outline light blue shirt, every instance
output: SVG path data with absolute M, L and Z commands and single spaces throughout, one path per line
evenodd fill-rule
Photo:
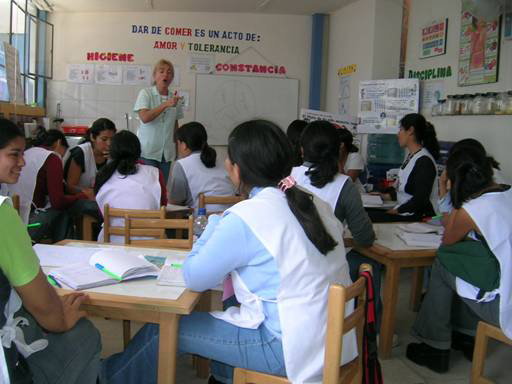
M 142 157 L 155 160 L 160 162 L 163 154 L 167 162 L 174 160 L 176 155 L 173 134 L 176 121 L 183 117 L 182 103 L 180 102 L 174 107 L 169 107 L 153 120 L 147 123 L 141 123 L 137 134 L 141 143 Z M 155 85 L 151 87 L 143 89 L 139 92 L 134 108 L 134 113 L 142 109 L 154 109 L 165 101 L 165 97 L 159 94 Z M 173 91 L 169 88 L 168 93 L 168 97 L 172 97 Z
M 276 300 L 280 282 L 279 271 L 274 258 L 257 238 L 244 221 L 234 213 L 230 213 L 223 217 L 215 215 L 210 216 L 208 224 L 200 238 L 196 241 L 183 266 L 184 279 L 188 288 L 197 291 L 204 291 L 219 285 L 231 271 L 236 270 L 247 287 L 251 292 L 266 300 Z M 276 303 L 263 301 L 263 308 L 266 316 L 263 324 L 271 333 L 280 338 L 281 330 L 278 311 Z M 259 192 L 262 188 L 255 188 L 251 191 L 250 198 Z

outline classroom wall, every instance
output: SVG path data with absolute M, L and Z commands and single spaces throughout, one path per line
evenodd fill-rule
M 453 75 L 443 80 L 445 91 L 445 95 L 512 90 L 512 40 L 501 39 L 498 83 L 461 87 L 457 85 L 458 54 L 459 44 L 461 1 L 429 0 L 411 0 L 411 6 L 406 63 L 406 77 L 409 70 L 421 70 L 451 65 Z M 435 117 L 427 116 L 435 126 L 439 139 L 443 140 L 456 141 L 468 137 L 472 137 L 481 141 L 489 152 L 501 163 L 505 175 L 512 181 L 512 153 L 509 148 L 512 141 L 512 116 L 490 116 L 445 116 Z M 431 21 L 443 17 L 448 17 L 447 53 L 443 55 L 419 60 L 421 35 L 421 26 Z
M 132 53 L 136 56 L 133 65 L 152 65 L 160 58 L 169 59 L 180 68 L 181 82 L 178 88 L 190 92 L 191 107 L 185 114 L 184 122 L 194 120 L 195 76 L 185 71 L 188 55 L 202 52 L 189 52 L 188 43 L 207 43 L 237 46 L 242 55 L 215 53 L 215 63 L 272 64 L 286 66 L 286 77 L 300 79 L 299 108 L 307 107 L 309 84 L 309 60 L 311 41 L 311 17 L 296 15 L 268 15 L 244 14 L 147 12 L 141 13 L 57 13 L 50 14 L 50 22 L 55 25 L 54 58 L 54 79 L 48 83 L 48 113 L 50 117 L 56 116 L 56 102 L 60 101 L 65 122 L 73 124 L 88 124 L 98 116 L 111 117 L 119 127 L 126 127 L 124 114 L 131 111 L 137 94 L 141 86 L 84 84 L 68 83 L 66 79 L 66 64 L 87 63 L 86 53 L 91 51 Z M 132 34 L 132 24 L 154 26 L 186 27 L 196 29 L 230 31 L 257 34 L 259 41 L 245 41 L 159 35 Z M 178 42 L 178 50 L 156 49 L 152 46 L 156 40 Z M 139 124 L 133 119 L 131 129 L 135 130 Z M 256 49 L 245 53 L 241 53 L 250 46 Z M 179 47 L 182 42 L 187 43 L 184 50 Z

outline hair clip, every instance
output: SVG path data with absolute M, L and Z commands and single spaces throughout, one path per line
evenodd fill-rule
M 284 192 L 288 189 L 293 187 L 296 185 L 296 181 L 295 180 L 292 176 L 287 176 L 289 177 L 284 178 L 278 183 L 278 187 Z

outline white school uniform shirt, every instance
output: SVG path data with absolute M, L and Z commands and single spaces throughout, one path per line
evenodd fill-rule
M 237 204 L 227 210 L 239 216 L 275 259 L 280 274 L 280 284 L 277 301 L 282 337 L 283 351 L 287 376 L 292 383 L 321 383 L 324 360 L 325 340 L 327 321 L 327 305 L 329 284 L 336 282 L 348 286 L 352 284 L 343 244 L 341 224 L 333 214 L 329 205 L 320 199 L 314 197 L 314 202 L 326 228 L 337 243 L 336 247 L 326 255 L 321 254 L 309 239 L 290 209 L 285 196 L 279 189 L 269 187 L 262 190 L 254 197 Z M 240 327 L 255 329 L 262 323 L 265 317 L 262 306 L 264 299 L 250 292 L 236 271 L 231 272 L 235 294 L 241 307 L 231 307 L 223 312 L 211 312 L 213 316 Z M 353 360 L 357 355 L 357 342 L 355 332 L 351 331 L 344 336 L 341 365 Z M 353 311 L 353 300 L 347 304 L 347 315 Z
M 397 192 L 397 204 L 394 208 L 396 209 L 411 199 L 413 197 L 405 191 L 405 186 L 407 185 L 408 179 L 418 159 L 426 155 L 432 162 L 436 170 L 436 176 L 433 183 L 430 197 L 430 201 L 435 212 L 438 212 L 438 183 L 437 166 L 433 157 L 426 148 L 422 148 L 411 157 L 404 168 L 401 167 L 399 171 L 396 188 Z M 410 215 L 413 213 L 403 213 L 400 215 Z
M 345 183 L 349 178 L 349 176 L 340 174 L 336 174 L 333 180 L 321 188 L 316 187 L 311 184 L 310 177 L 305 173 L 309 170 L 307 166 L 302 165 L 292 169 L 291 176 L 296 180 L 297 184 L 319 197 L 330 205 L 332 209 L 332 212 L 334 212 L 342 189 Z
M 349 152 L 344 167 L 344 172 L 346 175 L 349 170 L 360 170 L 362 173 L 365 169 L 365 163 L 363 158 L 359 152 Z M 358 176 L 354 182 L 354 183 L 361 194 L 365 192 L 365 189 Z
M 491 292 L 487 292 L 480 301 L 488 302 L 494 300 L 498 293 L 500 297 L 499 319 L 501 328 L 508 338 L 512 338 L 512 188 L 502 192 L 488 192 L 463 204 L 463 208 L 470 216 L 480 230 L 490 249 L 496 257 L 500 266 L 500 283 L 498 288 Z M 456 282 L 457 292 L 461 297 L 476 300 L 480 289 L 457 277 Z
M 78 145 L 82 150 L 84 154 L 84 172 L 81 174 L 78 185 L 81 188 L 92 188 L 94 185 L 97 172 L 97 167 L 95 159 L 91 142 L 88 142 Z
M 150 165 L 137 164 L 137 173 L 128 176 L 124 176 L 115 171 L 108 181 L 102 185 L 96 196 L 96 200 L 103 215 L 105 204 L 109 204 L 111 208 L 156 210 L 160 209 L 161 195 L 161 187 L 159 181 L 159 169 Z M 124 226 L 124 218 L 112 218 L 110 222 L 110 226 Z M 113 235 L 109 237 L 111 242 L 120 244 L 124 243 L 124 237 Z M 98 237 L 98 242 L 103 242 L 103 228 Z
M 20 198 L 20 215 L 24 223 L 28 224 L 33 198 L 34 191 L 37 181 L 37 176 L 39 171 L 44 164 L 49 155 L 53 153 L 52 151 L 39 147 L 33 147 L 24 152 L 25 166 L 22 168 L 20 176 L 17 183 L 15 184 L 6 185 L 7 194 L 10 196 L 17 194 Z M 49 202 L 47 202 L 47 206 L 49 206 Z
M 203 193 L 207 196 L 231 196 L 235 194 L 234 187 L 223 165 L 217 162 L 215 167 L 211 168 L 207 168 L 202 162 L 200 158 L 200 152 L 194 152 L 188 156 L 177 161 L 184 171 L 193 200 L 192 208 L 198 209 L 199 193 Z M 224 205 L 212 204 L 206 207 L 208 211 L 222 211 L 228 208 Z

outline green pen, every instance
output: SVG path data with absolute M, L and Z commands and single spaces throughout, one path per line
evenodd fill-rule
M 171 263 L 171 267 L 173 267 L 177 269 L 181 269 L 182 268 L 182 264 L 178 263 Z
M 102 266 L 101 264 L 97 263 L 96 262 L 95 266 L 102 271 L 108 275 L 116 280 L 121 281 L 122 279 L 122 278 L 111 272 Z
M 31 228 L 38 227 L 42 225 L 42 223 L 38 222 L 39 223 L 35 223 L 29 224 L 28 223 L 27 228 Z
M 48 274 L 47 279 L 51 285 L 55 286 L 59 288 L 63 288 L 62 287 L 58 281 L 53 277 L 50 274 L 49 276 Z

